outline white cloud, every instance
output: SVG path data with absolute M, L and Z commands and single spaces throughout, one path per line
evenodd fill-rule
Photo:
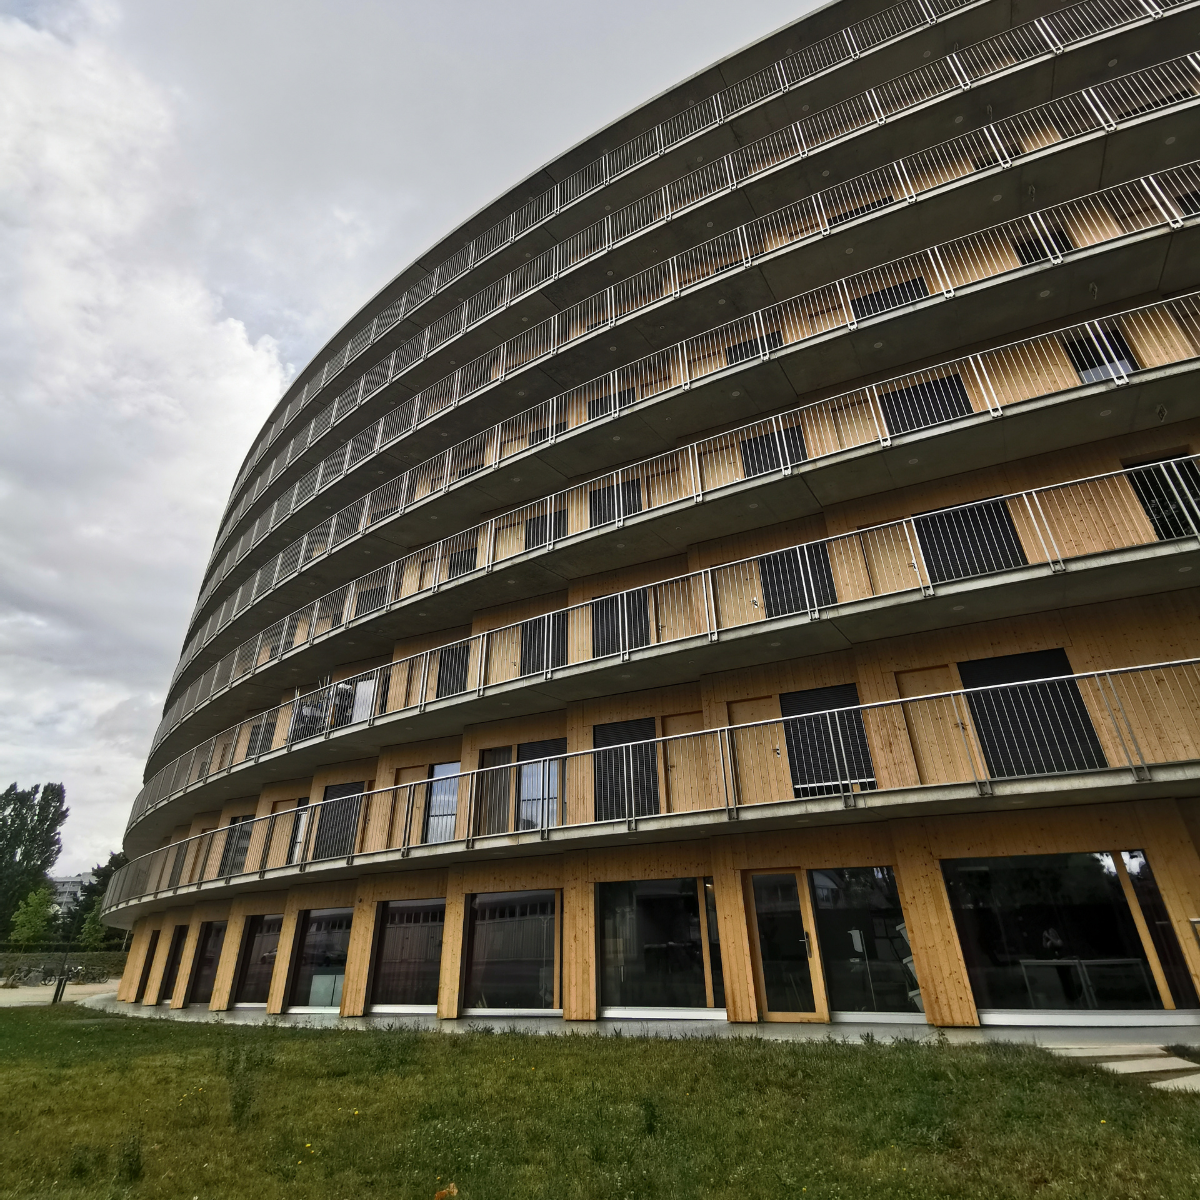
M 633 0 L 611 0 L 603 8 L 530 0 L 516 6 L 452 0 L 433 6 L 413 0 L 207 0 L 201 5 L 142 0 L 0 0 L 0 287 L 6 303 L 0 306 L 0 785 L 64 780 L 71 808 L 61 868 L 83 868 L 118 844 L 229 486 L 253 435 L 290 377 L 373 292 L 472 211 L 593 130 L 723 54 L 800 14 L 793 0 Z

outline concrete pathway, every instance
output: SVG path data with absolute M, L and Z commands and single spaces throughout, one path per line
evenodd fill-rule
M 1200 1063 L 1195 1062 L 1168 1054 L 1165 1048 L 1133 1043 L 1101 1045 L 1093 1043 L 1088 1045 L 1046 1047 L 1050 1052 L 1059 1056 L 1087 1061 L 1103 1069 L 1116 1074 L 1143 1078 L 1156 1088 L 1175 1091 L 1200 1092 Z
M 0 1008 L 9 1007 L 49 1005 L 55 990 L 53 982 L 42 985 L 23 986 L 14 988 L 0 987 Z M 110 980 L 102 983 L 82 984 L 67 984 L 62 1001 L 80 1001 L 103 993 L 112 993 L 115 980 Z

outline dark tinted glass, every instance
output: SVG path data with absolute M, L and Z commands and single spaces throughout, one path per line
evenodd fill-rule
M 829 795 L 852 791 L 874 790 L 876 784 L 861 711 L 857 709 L 858 695 L 855 683 L 780 694 L 780 701 L 795 797 Z
M 159 995 L 159 1003 L 170 1003 L 178 977 L 178 973 L 184 945 L 188 931 L 188 926 L 178 925 L 174 927 L 162 984 Z
M 1200 999 L 1152 870 L 1144 852 L 1140 850 L 1122 852 L 1122 859 L 1176 1007 L 1180 1009 L 1194 1009 L 1200 1006 Z
M 951 860 L 942 864 L 958 934 L 977 1005 L 983 1009 L 1156 1009 L 1162 1006 L 1111 855 L 1101 852 Z
M 481 894 L 472 897 L 468 915 L 468 933 L 465 957 L 464 1008 L 551 1009 L 554 1001 L 555 894 L 551 891 L 536 892 Z
M 601 1004 L 606 1007 L 705 1007 L 707 1003 L 704 964 L 704 929 L 701 921 L 700 894 L 695 877 L 682 879 L 603 883 L 598 888 L 601 970 Z M 720 974 L 719 961 L 714 974 Z
M 453 840 L 456 833 L 457 801 L 460 784 L 458 776 L 461 763 L 434 764 L 430 769 L 430 782 L 427 788 L 427 802 L 423 842 L 436 843 Z
M 1027 565 L 1027 560 L 1006 502 L 1002 499 L 916 516 L 914 522 L 923 558 L 931 581 L 937 583 Z
M 804 929 L 795 874 L 754 875 L 753 883 L 756 923 L 767 1011 L 772 1012 L 813 1012 L 815 1008 L 809 961 L 809 940 Z
M 310 910 L 302 915 L 295 954 L 291 1003 L 298 1006 L 339 1007 L 341 1001 L 353 911 L 349 909 Z
M 889 391 L 878 392 L 878 397 L 888 431 L 893 435 L 945 422 L 970 414 L 973 410 L 969 397 L 960 375 L 956 373 Z
M 207 1004 L 211 999 L 218 965 L 226 931 L 226 922 L 207 922 L 202 924 L 193 969 L 189 1002 L 195 1004 Z
M 907 931 L 892 869 L 886 867 L 832 868 L 809 871 L 815 919 L 830 1008 L 835 1011 L 922 1012 L 923 1008 Z
M 445 900 L 420 901 L 397 901 L 381 905 L 372 994 L 374 1004 L 434 1005 L 437 999 L 443 937 Z
M 593 744 L 596 749 L 613 747 L 593 755 L 595 820 L 600 821 L 616 820 L 657 813 L 659 805 L 657 758 L 654 718 L 593 725 Z
M 265 1004 L 268 999 L 272 975 L 276 959 L 283 918 L 282 914 L 253 916 L 247 920 L 240 969 L 240 976 L 236 994 L 236 1003 Z
M 327 786 L 324 790 L 322 804 L 312 811 L 317 823 L 314 835 L 311 856 L 314 860 L 353 854 L 356 837 L 361 797 L 365 787 L 365 780 L 347 783 Z

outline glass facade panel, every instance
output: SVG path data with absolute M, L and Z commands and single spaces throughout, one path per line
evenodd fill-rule
M 416 1005 L 436 1005 L 437 999 L 444 926 L 445 900 L 395 901 L 381 905 L 372 988 L 372 1003 L 377 1004 Z
M 556 928 L 555 895 L 553 891 L 479 894 L 472 897 L 469 909 L 463 1005 L 467 1010 L 479 1008 L 535 1010 L 553 1008 Z
M 600 932 L 601 1006 L 606 1007 L 635 1007 L 702 1008 L 708 1006 L 704 959 L 706 939 L 717 946 L 718 956 L 713 964 L 714 1000 L 720 978 L 719 946 L 715 925 L 709 926 L 707 897 L 702 921 L 701 896 L 704 885 L 694 878 L 603 883 L 598 886 L 598 925 Z M 723 983 L 719 986 L 723 1005 Z
M 325 1007 L 339 1007 L 341 1002 L 353 909 L 327 909 L 306 911 L 298 923 L 299 935 L 295 953 L 291 1003 L 298 1006 Z
M 814 1012 L 815 1006 L 809 961 L 810 943 L 804 927 L 796 879 L 793 873 L 753 876 L 753 887 L 758 944 L 767 1012 Z
M 217 968 L 223 946 L 226 929 L 226 922 L 206 922 L 202 924 L 193 968 L 190 992 L 188 1002 L 195 1004 L 207 1004 L 211 1000 Z
M 435 764 L 430 769 L 430 783 L 427 790 L 428 797 L 423 842 L 428 843 L 439 843 L 453 840 L 455 835 L 459 781 L 456 777 L 462 768 L 460 762 Z
M 237 988 L 235 995 L 235 1003 L 263 1004 L 267 1002 L 283 919 L 282 914 L 253 916 L 247 919 Z
M 831 868 L 809 871 L 815 921 L 830 1009 L 842 1012 L 921 1012 L 923 1007 L 905 922 L 892 869 L 885 867 Z
M 178 973 L 184 945 L 188 931 L 188 925 L 178 925 L 174 927 L 162 984 L 159 995 L 159 1003 L 170 1003 L 178 977 Z
M 1099 852 L 948 860 L 942 864 L 952 909 L 976 1003 L 982 1009 L 1096 1010 L 1101 1009 L 1155 1009 L 1163 1007 L 1111 854 Z

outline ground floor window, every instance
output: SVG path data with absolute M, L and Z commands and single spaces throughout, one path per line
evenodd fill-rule
M 814 916 L 830 1009 L 843 1012 L 922 1012 L 923 1006 L 905 921 L 893 872 L 888 866 L 857 868 L 827 868 L 808 872 L 812 892 Z
M 756 963 L 760 993 L 767 1015 L 815 1012 L 815 1001 L 810 963 L 812 943 L 802 910 L 796 873 L 752 875 L 751 887 L 754 907 L 754 932 L 757 952 Z
M 977 1006 L 981 1009 L 1154 1009 L 1163 1007 L 1151 967 L 1131 910 L 1121 875 L 1126 869 L 1108 852 L 946 860 L 942 865 L 958 934 Z
M 193 968 L 189 999 L 190 1004 L 208 1004 L 211 1000 L 219 961 L 225 938 L 226 921 L 202 923 Z
M 445 900 L 388 901 L 380 906 L 372 987 L 372 1003 L 376 1005 L 435 1005 L 437 1001 L 445 914 Z
M 463 1008 L 531 1011 L 556 1009 L 558 962 L 555 891 L 532 891 L 528 892 L 478 894 L 469 898 L 463 996 Z
M 353 912 L 353 909 L 323 909 L 302 913 L 298 925 L 299 932 L 295 952 L 291 1004 L 304 1007 L 339 1007 L 341 1002 Z
M 725 1000 L 712 880 L 692 878 L 601 883 L 597 889 L 600 992 L 601 1008 L 724 1008 Z
M 176 925 L 173 930 L 164 972 L 163 980 L 159 994 L 159 1003 L 170 1003 L 175 989 L 184 946 L 187 936 L 189 927 L 185 925 Z
M 283 920 L 282 914 L 252 916 L 247 918 L 235 994 L 235 1003 L 254 1004 L 265 1004 L 268 999 Z

